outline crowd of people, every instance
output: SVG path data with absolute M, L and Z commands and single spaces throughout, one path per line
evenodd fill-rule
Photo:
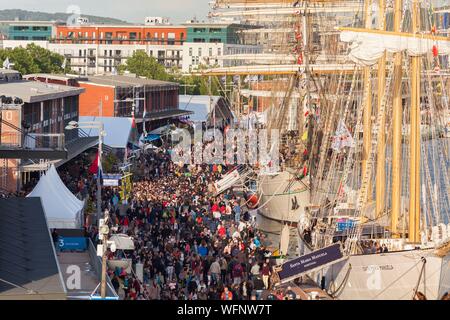
M 271 252 L 264 247 L 264 235 L 255 229 L 252 218 L 246 206 L 245 196 L 228 191 L 220 195 L 214 193 L 213 182 L 222 177 L 230 168 L 220 165 L 209 165 L 181 166 L 172 162 L 168 151 L 164 149 L 140 156 L 135 164 L 144 175 L 134 178 L 132 191 L 127 200 L 127 210 L 121 210 L 118 189 L 103 190 L 104 209 L 109 210 L 111 226 L 117 227 L 117 233 L 127 234 L 134 239 L 135 250 L 110 252 L 108 259 L 113 260 L 131 259 L 133 267 L 142 263 L 143 273 L 140 278 L 136 273 L 117 268 L 109 274 L 116 291 L 121 293 L 125 299 L 214 300 L 243 300 L 258 299 L 263 290 L 271 288 L 272 266 Z M 94 227 L 90 232 L 95 241 L 99 241 Z

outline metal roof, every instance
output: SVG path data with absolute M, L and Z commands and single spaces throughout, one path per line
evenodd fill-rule
M 44 83 L 36 81 L 31 81 L 24 80 L 7 83 L 0 83 L 0 94 L 10 96 L 21 98 L 25 103 L 31 103 L 44 101 L 78 95 L 84 92 L 85 88 L 77 88 L 68 86 Z
M 59 269 L 52 240 L 43 209 L 40 198 L 11 198 L 9 199 L 0 199 L 0 299 L 65 299 L 66 292 Z
M 88 77 L 88 81 L 80 81 L 81 84 L 83 82 L 103 85 L 107 85 L 115 87 L 121 87 L 144 86 L 180 86 L 176 83 L 170 82 L 150 79 L 121 75 L 104 75 L 100 76 L 94 76 Z

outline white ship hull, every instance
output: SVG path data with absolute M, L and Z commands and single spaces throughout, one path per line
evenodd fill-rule
M 416 289 L 425 295 L 428 300 L 439 300 L 445 293 L 450 291 L 450 253 L 443 258 L 435 255 L 433 249 L 417 250 L 368 255 L 355 255 L 346 260 L 333 265 L 311 276 L 319 283 L 325 276 L 325 288 L 331 293 L 336 291 L 335 298 L 345 300 L 412 300 Z M 426 260 L 425 265 L 422 258 Z
M 259 180 L 260 182 L 260 204 L 259 213 L 269 219 L 281 222 L 298 223 L 305 215 L 305 208 L 308 204 L 310 199 L 310 194 L 308 188 L 297 180 L 293 179 L 293 175 L 286 171 L 274 174 L 261 175 Z

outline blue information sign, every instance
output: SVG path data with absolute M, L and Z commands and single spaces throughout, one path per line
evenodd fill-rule
M 63 251 L 84 251 L 87 249 L 87 245 L 86 238 L 84 237 L 62 237 L 60 236 L 58 240 L 58 245 L 60 250 Z
M 320 267 L 337 260 L 343 258 L 340 242 L 333 245 L 322 249 L 292 260 L 285 263 L 281 266 L 281 269 L 278 273 L 281 282 L 288 279 L 294 278 L 314 269 Z

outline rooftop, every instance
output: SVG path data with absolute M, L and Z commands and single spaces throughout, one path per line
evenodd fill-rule
M 55 252 L 40 198 L 12 198 L 10 199 L 0 199 L 0 273 L 3 281 L 0 281 L 0 300 L 5 299 L 66 299 L 66 289 L 63 282 L 58 265 Z
M 78 95 L 84 92 L 84 89 L 61 85 L 50 84 L 34 81 L 21 80 L 21 81 L 12 82 L 6 83 L 0 83 L 0 93 L 4 95 L 21 98 L 25 103 L 32 103 L 50 100 L 72 96 Z
M 153 29 L 157 28 L 166 29 L 170 29 L 187 28 L 183 25 L 161 24 L 152 25 L 138 24 L 123 25 L 119 24 L 113 25 L 115 24 L 94 24 L 86 23 L 88 24 L 84 24 L 77 26 L 73 26 L 63 25 L 57 26 L 60 27 L 70 29 L 91 28 L 118 28 L 123 29 L 142 28 Z
M 99 76 L 92 76 L 88 78 L 88 81 L 79 81 L 84 82 L 97 84 L 102 85 L 107 85 L 117 87 L 144 86 L 144 85 L 149 86 L 178 86 L 178 84 L 171 82 L 150 79 L 137 77 L 133 76 L 119 75 L 103 75 Z
M 54 80 L 65 81 L 73 79 L 75 80 L 82 81 L 86 81 L 89 79 L 88 78 L 84 76 L 65 74 L 67 75 L 49 74 L 42 73 L 39 73 L 35 74 L 29 74 L 24 76 L 24 79 L 31 80 L 35 78 L 53 79 Z

